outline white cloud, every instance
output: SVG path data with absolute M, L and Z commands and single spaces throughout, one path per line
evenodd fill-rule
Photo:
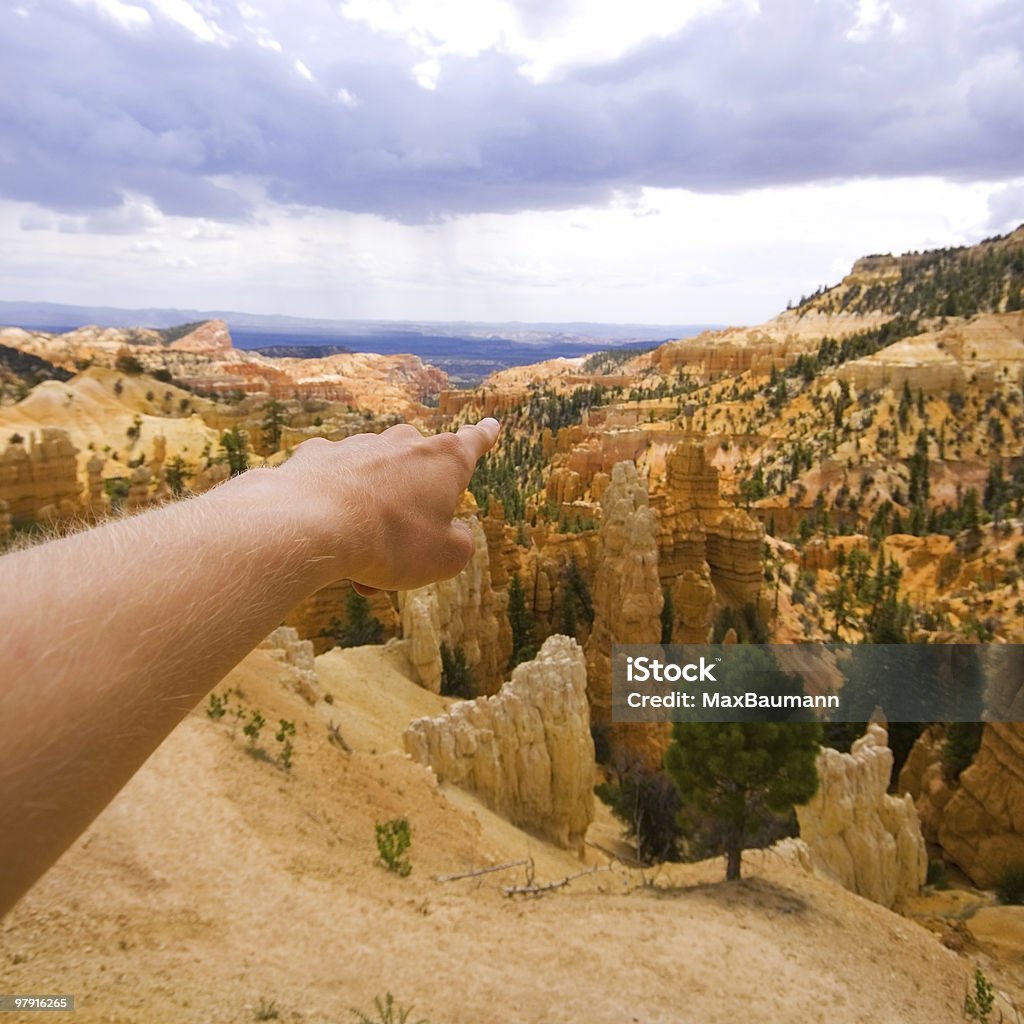
M 595 64 L 618 57 L 645 40 L 668 37 L 696 17 L 724 7 L 731 0 L 633 0 L 627 5 L 618 0 L 575 0 L 546 4 L 544 12 L 526 11 L 511 0 L 346 0 L 339 9 L 346 18 L 366 24 L 376 32 L 402 37 L 433 60 L 456 55 L 470 58 L 490 49 L 503 50 L 521 59 L 521 72 L 535 82 L 544 81 L 571 66 Z M 436 83 L 437 75 L 432 69 L 422 76 Z
M 37 209 L 32 209 L 23 214 L 18 221 L 18 227 L 23 231 L 46 231 L 53 230 L 56 223 L 52 215 L 45 211 Z
M 858 42 L 867 42 L 879 31 L 886 29 L 894 35 L 899 35 L 906 31 L 907 25 L 906 18 L 897 12 L 887 0 L 858 0 L 856 22 L 847 32 L 847 37 Z
M 314 81 L 314 76 L 308 67 L 301 60 L 297 59 L 294 62 L 294 66 L 299 75 L 310 82 Z
M 182 236 L 185 240 L 193 242 L 220 242 L 229 240 L 233 238 L 233 233 L 222 224 L 211 220 L 201 218 L 192 222 L 190 226 L 184 231 Z
M 427 90 L 432 91 L 436 89 L 441 71 L 441 64 L 439 58 L 431 57 L 413 66 L 411 70 L 412 76 L 419 86 Z
M 144 8 L 134 4 L 126 3 L 121 0 L 73 0 L 79 6 L 85 6 L 92 5 L 123 28 L 130 30 L 140 29 L 150 25 L 152 20 L 148 11 Z
M 339 87 L 335 93 L 335 99 L 344 106 L 353 109 L 358 106 L 359 100 L 357 96 L 344 87 Z
M 184 28 L 197 38 L 205 42 L 216 42 L 224 44 L 228 41 L 225 34 L 216 23 L 209 21 L 186 0 L 149 0 L 153 7 L 166 18 Z M 103 2 L 117 2 L 117 0 L 103 0 Z

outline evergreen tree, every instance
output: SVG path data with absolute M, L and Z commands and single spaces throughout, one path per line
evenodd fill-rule
M 720 827 L 721 845 L 727 858 L 726 879 L 733 880 L 741 878 L 741 856 L 750 836 L 771 816 L 780 816 L 814 796 L 818 785 L 816 762 L 822 728 L 817 723 L 676 723 L 673 728 L 673 740 L 665 756 L 666 767 L 686 807 L 711 817 Z
M 285 407 L 274 398 L 263 406 L 264 417 L 261 424 L 263 435 L 263 442 L 267 450 L 274 452 L 279 450 L 283 427 L 285 423 Z
M 670 587 L 663 587 L 663 605 L 660 617 L 661 632 L 660 639 L 660 644 L 671 644 L 673 640 L 674 618 L 674 604 Z
M 442 665 L 441 686 L 440 692 L 444 696 L 466 699 L 471 699 L 474 694 L 474 684 L 472 672 L 467 663 L 464 651 L 461 647 L 450 648 L 446 643 L 441 643 L 440 652 Z
M 564 635 L 575 638 L 578 625 L 575 596 L 567 586 L 562 593 L 562 612 L 561 631 Z
M 763 720 L 740 722 L 677 722 L 673 727 L 673 739 L 665 755 L 665 767 L 678 788 L 684 817 L 714 821 L 721 849 L 727 856 L 726 879 L 733 880 L 741 877 L 741 855 L 749 841 L 771 818 L 781 816 L 813 797 L 818 785 L 816 762 L 822 731 L 817 721 L 773 721 L 768 719 L 788 712 L 764 711 Z M 781 671 L 773 652 L 763 647 L 742 644 L 730 652 L 728 679 L 738 693 L 753 689 L 768 693 L 803 692 L 800 680 Z
M 512 632 L 513 648 L 509 663 L 509 669 L 532 658 L 537 654 L 536 625 L 532 613 L 527 609 L 524 590 L 518 573 L 512 573 L 509 587 L 508 616 Z
M 372 615 L 369 600 L 351 587 L 346 598 L 346 620 L 343 626 L 335 618 L 331 625 L 331 633 L 335 636 L 338 647 L 351 647 L 378 644 L 383 641 L 384 628 L 379 619 Z
M 221 434 L 220 446 L 229 467 L 231 476 L 239 475 L 248 469 L 248 439 L 246 433 L 236 424 L 228 431 Z
M 183 494 L 186 480 L 189 475 L 186 464 L 180 455 L 175 455 L 168 463 L 165 472 L 166 481 L 173 495 L 177 498 Z
M 574 596 L 577 607 L 589 627 L 593 625 L 595 614 L 592 598 L 585 578 L 575 555 L 570 558 L 567 569 L 567 584 Z

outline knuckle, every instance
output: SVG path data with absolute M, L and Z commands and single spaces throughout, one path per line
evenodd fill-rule
M 465 469 L 469 467 L 470 460 L 464 446 L 456 434 L 450 433 L 436 435 L 436 445 L 439 452 L 452 458 L 456 459 L 461 468 Z

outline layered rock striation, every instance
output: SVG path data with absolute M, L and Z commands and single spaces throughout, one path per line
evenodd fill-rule
M 985 726 L 980 747 L 971 765 L 961 773 L 958 786 L 940 809 L 937 833 L 942 850 L 979 886 L 988 887 L 996 885 L 1007 870 L 1024 866 L 1024 723 L 990 723 Z
M 404 734 L 404 746 L 413 759 L 432 768 L 440 781 L 468 789 L 509 821 L 568 848 L 580 848 L 593 815 L 593 776 L 594 752 L 586 693 L 586 668 L 583 652 L 573 640 L 556 634 L 546 640 L 535 660 L 519 665 L 497 695 L 457 703 L 443 716 L 413 720 Z
M 651 499 L 658 514 L 658 540 L 660 575 L 663 585 L 671 587 L 675 618 L 673 638 L 676 642 L 707 642 L 716 605 L 727 603 L 739 607 L 760 602 L 763 584 L 762 555 L 764 528 L 745 511 L 724 500 L 720 494 L 718 472 L 708 461 L 702 436 L 691 434 L 675 444 L 666 456 L 666 490 Z

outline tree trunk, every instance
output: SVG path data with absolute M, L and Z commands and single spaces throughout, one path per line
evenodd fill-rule
M 727 858 L 727 870 L 726 881 L 738 880 L 741 878 L 742 834 L 742 829 L 735 827 L 731 827 L 727 836 L 725 845 Z

